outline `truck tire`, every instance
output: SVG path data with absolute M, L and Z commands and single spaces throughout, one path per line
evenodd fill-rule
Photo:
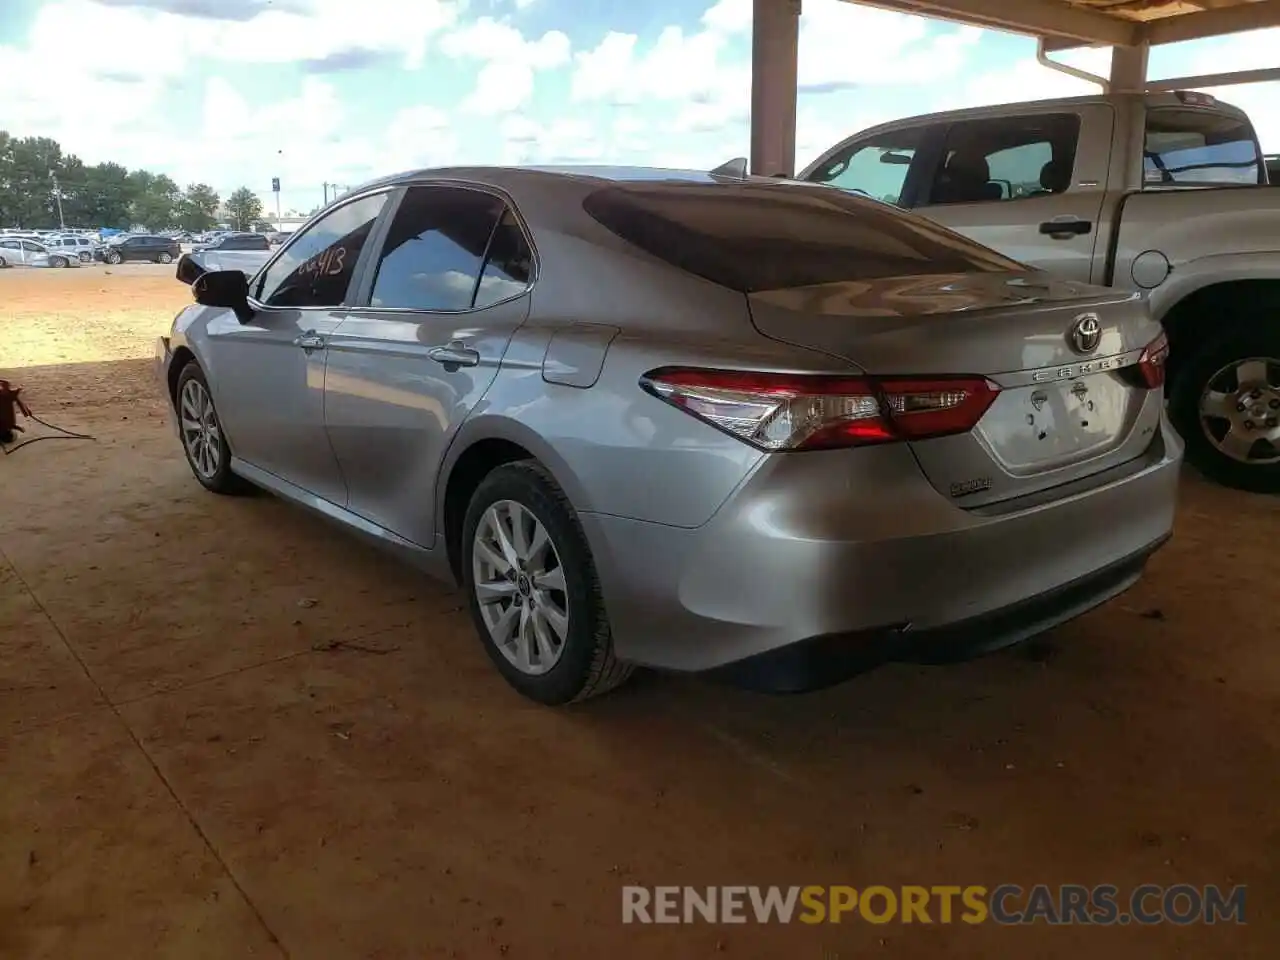
M 1228 487 L 1260 493 L 1280 493 L 1280 328 L 1270 325 L 1247 326 L 1241 323 L 1185 358 L 1170 385 L 1169 406 L 1171 419 L 1186 443 L 1186 460 L 1205 476 Z

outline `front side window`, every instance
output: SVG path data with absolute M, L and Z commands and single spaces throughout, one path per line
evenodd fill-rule
M 376 308 L 404 308 L 431 311 L 469 310 L 476 301 L 476 290 L 494 231 L 506 206 L 501 198 L 477 190 L 439 186 L 410 187 L 393 220 L 378 264 L 369 304 Z
M 1224 114 L 1192 109 L 1154 109 L 1147 113 L 1144 150 L 1144 184 L 1151 186 L 1183 184 L 1256 185 L 1266 182 L 1265 169 L 1253 129 L 1247 120 Z
M 345 304 L 361 252 L 387 199 L 385 192 L 368 196 L 344 205 L 330 212 L 300 235 L 272 264 L 257 283 L 255 298 L 268 306 L 285 307 L 336 307 Z
M 1059 194 L 1068 190 L 1073 177 L 1080 126 L 1079 116 L 1073 114 L 1050 114 L 956 122 L 948 131 L 943 152 L 943 161 L 929 190 L 929 203 L 946 204 L 1006 201 Z
M 851 145 L 842 150 L 811 172 L 808 179 L 813 182 L 824 183 L 893 204 L 900 204 L 907 179 L 924 134 L 924 129 L 919 128 L 887 134 Z

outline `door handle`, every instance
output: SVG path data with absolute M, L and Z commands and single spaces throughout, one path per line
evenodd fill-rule
M 296 337 L 293 341 L 294 345 L 302 348 L 307 351 L 323 348 L 326 343 L 325 338 L 314 331 L 309 331 Z
M 430 359 L 447 367 L 470 367 L 477 366 L 480 361 L 480 355 L 478 351 L 466 347 L 459 341 L 454 341 L 447 345 L 432 348 L 426 353 Z
M 1086 235 L 1092 232 L 1092 222 L 1071 217 L 1047 221 L 1040 224 L 1039 233 L 1055 239 L 1069 239 L 1073 237 Z

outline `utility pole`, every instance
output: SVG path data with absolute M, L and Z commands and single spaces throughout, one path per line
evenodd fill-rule
M 328 201 L 328 188 L 329 186 L 328 182 L 324 182 L 323 187 L 323 194 L 324 198 L 323 205 L 327 205 Z
M 65 230 L 65 223 L 61 198 L 61 194 L 55 170 L 50 170 L 49 173 L 52 179 L 57 206 L 58 210 L 60 229 Z

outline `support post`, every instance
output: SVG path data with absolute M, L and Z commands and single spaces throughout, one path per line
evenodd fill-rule
M 1149 46 L 1145 44 L 1139 46 L 1113 46 L 1110 76 L 1110 91 L 1117 93 L 1140 93 L 1145 91 L 1148 70 Z
M 753 0 L 752 63 L 750 168 L 752 174 L 768 176 L 780 174 L 794 176 L 797 95 L 799 26 L 801 0 Z

